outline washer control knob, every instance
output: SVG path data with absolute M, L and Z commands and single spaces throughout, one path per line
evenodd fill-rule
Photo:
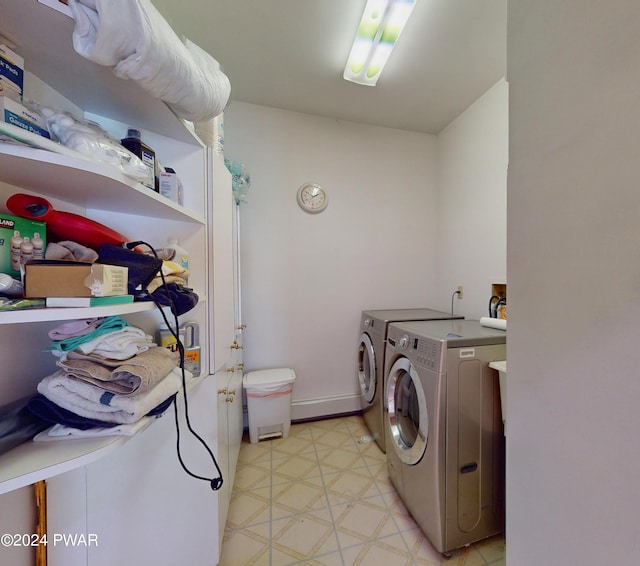
M 409 345 L 409 336 L 405 334 L 399 339 L 398 343 L 398 347 L 403 350 L 407 349 Z
M 364 322 L 364 326 L 367 327 L 371 326 L 372 321 L 370 320 L 372 319 L 365 319 Z

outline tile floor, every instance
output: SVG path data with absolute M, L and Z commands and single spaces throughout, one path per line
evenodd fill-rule
M 290 437 L 250 444 L 246 435 L 242 443 L 222 548 L 221 566 L 283 566 L 287 565 L 368 566 L 433 566 L 443 564 L 447 566 L 505 566 L 504 537 L 496 536 L 454 552 L 452 559 L 446 560 L 430 545 L 401 502 L 387 476 L 385 457 L 374 442 L 368 442 L 368 431 L 360 415 L 291 425 Z

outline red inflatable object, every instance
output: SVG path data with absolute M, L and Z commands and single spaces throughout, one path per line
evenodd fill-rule
M 13 194 L 7 201 L 6 206 L 14 215 L 46 223 L 47 239 L 54 242 L 65 240 L 70 240 L 96 250 L 103 244 L 120 245 L 130 240 L 126 237 L 102 224 L 73 213 L 54 210 L 51 204 L 44 198 L 32 195 L 22 194 Z

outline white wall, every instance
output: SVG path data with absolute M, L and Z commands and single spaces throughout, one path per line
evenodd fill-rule
M 508 187 L 508 247 L 509 317 L 507 422 L 507 562 L 516 566 L 634 564 L 639 560 L 640 526 L 637 519 L 639 506 L 640 356 L 640 263 L 639 259 L 640 177 L 640 47 L 638 36 L 640 9 L 636 0 L 569 0 L 559 3 L 554 0 L 509 0 L 508 69 L 510 107 L 510 153 Z
M 468 318 L 477 319 L 487 315 L 492 283 L 506 283 L 506 214 L 508 143 L 508 86 L 505 80 L 501 80 L 441 132 L 437 140 L 438 232 L 437 258 L 439 306 L 448 311 L 451 307 L 451 297 L 458 285 L 463 285 L 463 299 L 454 299 L 454 311 Z
M 368 308 L 404 308 L 432 306 L 436 299 L 435 261 L 436 239 L 435 136 L 356 124 L 235 102 L 225 110 L 225 157 L 244 163 L 252 174 L 248 203 L 241 206 L 242 285 L 245 371 L 282 366 L 293 368 L 297 375 L 293 396 L 293 419 L 312 415 L 313 407 L 296 407 L 296 401 L 343 395 L 351 400 L 326 406 L 321 411 L 360 410 L 355 363 L 361 311 Z M 329 207 L 318 216 L 305 213 L 296 204 L 296 191 L 301 184 L 311 181 L 321 183 L 329 193 Z

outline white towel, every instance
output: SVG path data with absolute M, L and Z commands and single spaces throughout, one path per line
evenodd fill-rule
M 65 439 L 90 438 L 98 437 L 119 436 L 132 436 L 150 423 L 153 417 L 144 417 L 135 423 L 125 424 L 121 424 L 111 427 L 94 427 L 87 429 L 78 429 L 65 425 L 57 424 L 35 436 L 32 441 L 51 441 Z
M 37 387 L 38 392 L 57 405 L 78 415 L 112 423 L 132 423 L 137 421 L 177 392 L 182 385 L 181 368 L 175 368 L 152 389 L 143 393 L 123 396 L 114 394 L 96 386 L 70 377 L 62 369 L 41 380 Z M 188 380 L 193 377 L 190 372 L 185 373 Z
M 211 120 L 223 111 L 229 99 L 231 87 L 228 77 L 220 70 L 220 65 L 213 57 L 191 42 L 183 43 L 163 17 L 148 0 L 68 0 L 75 22 L 73 37 L 73 48 L 81 55 L 98 64 L 113 67 L 116 75 L 121 78 L 134 80 L 149 93 L 167 103 L 177 115 L 192 122 Z
M 93 354 L 116 360 L 125 360 L 156 346 L 151 336 L 146 335 L 144 331 L 136 327 L 128 326 L 122 329 L 98 336 L 92 340 L 82 343 L 76 349 L 84 354 Z

